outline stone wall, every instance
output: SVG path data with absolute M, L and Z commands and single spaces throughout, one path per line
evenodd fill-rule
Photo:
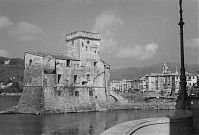
M 39 56 L 29 53 L 25 53 L 25 57 L 24 55 L 25 59 L 25 68 L 27 68 L 31 66 L 39 66 L 43 65 L 43 57 Z
M 68 88 L 58 87 L 46 87 L 44 88 L 45 106 L 45 110 L 52 112 L 72 112 L 91 111 L 96 111 L 103 110 L 107 109 L 107 104 L 105 92 L 104 88 L 95 88 L 95 89 L 87 87 Z M 89 95 L 89 91 L 91 91 L 92 95 Z
M 33 68 L 28 68 L 24 70 L 24 86 L 42 86 L 43 84 L 43 79 L 42 74 L 43 76 L 43 69 L 39 67 L 31 67 Z
M 136 120 L 126 122 L 116 125 L 105 131 L 100 135 L 192 135 L 193 131 L 193 117 L 191 113 L 192 112 L 177 110 L 174 113 L 169 116 L 165 117 L 155 118 L 151 118 Z
M 43 110 L 44 106 L 44 99 L 43 88 L 40 86 L 25 86 L 21 97 L 18 104 L 18 111 L 22 113 L 39 113 Z

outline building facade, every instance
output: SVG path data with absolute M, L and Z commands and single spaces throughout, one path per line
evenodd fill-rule
M 120 81 L 116 80 L 114 80 L 110 82 L 110 90 L 117 92 L 123 92 L 121 93 L 128 92 L 128 90 L 132 88 L 133 81 L 131 80 L 126 80 L 124 79 Z
M 146 79 L 146 89 L 148 92 L 152 92 L 158 94 L 162 93 L 162 95 L 169 95 L 178 93 L 180 85 L 180 75 L 177 70 L 177 67 L 176 70 L 173 74 L 171 71 L 170 72 L 166 62 L 163 65 L 162 69 L 162 73 L 153 73 L 145 75 Z M 186 71 L 187 87 L 191 87 L 193 84 L 197 82 L 197 75 L 191 74 L 187 72 Z
M 42 53 L 26 52 L 25 55 L 24 85 L 24 90 L 18 106 L 20 112 L 32 112 L 40 110 L 44 110 L 66 112 L 91 111 L 108 109 L 109 91 L 108 85 L 110 65 L 106 64 L 100 57 L 100 51 L 99 49 L 101 37 L 99 34 L 89 32 L 77 31 L 66 35 L 66 53 L 62 54 L 58 53 Z

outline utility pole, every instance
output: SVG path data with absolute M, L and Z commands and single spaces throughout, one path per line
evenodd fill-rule
M 187 85 L 186 80 L 185 72 L 184 59 L 184 50 L 183 35 L 183 26 L 185 23 L 183 21 L 182 12 L 183 14 L 182 5 L 182 0 L 179 0 L 179 4 L 180 8 L 179 12 L 180 14 L 180 22 L 178 24 L 180 27 L 180 44 L 181 60 L 181 67 L 180 72 L 181 70 L 180 79 L 180 86 L 178 98 L 176 104 L 176 109 L 186 110 L 189 104 L 187 103 L 189 103 L 189 99 L 186 88 L 186 83 Z

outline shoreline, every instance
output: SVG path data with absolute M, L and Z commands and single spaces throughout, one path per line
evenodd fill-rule
M 21 93 L 1 93 L 0 96 L 21 96 L 23 94 Z
M 100 111 L 104 111 L 121 110 L 173 110 L 177 109 L 175 107 L 176 103 L 175 102 L 167 103 L 158 103 L 153 102 L 149 103 L 144 102 L 142 103 L 133 103 L 120 105 L 118 104 L 113 104 L 108 107 L 110 108 L 106 110 L 102 110 Z M 23 112 L 19 111 L 19 110 L 18 106 L 14 106 L 6 110 L 2 111 L 0 111 L 0 115 L 5 114 L 34 114 L 38 115 L 43 114 L 56 114 L 71 113 L 88 112 L 92 111 L 90 110 L 80 110 L 76 112 L 66 112 L 62 110 L 33 110 L 30 112 Z
M 176 103 L 177 102 L 165 102 L 167 103 L 159 102 L 138 102 L 136 103 L 132 103 L 121 105 L 110 105 L 109 108 L 111 110 L 119 109 L 130 110 L 171 110 L 175 109 Z

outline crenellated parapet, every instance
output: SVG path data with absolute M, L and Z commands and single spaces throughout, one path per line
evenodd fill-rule
M 65 38 L 66 36 L 66 41 L 68 42 L 74 39 L 81 38 L 83 38 L 93 40 L 99 40 L 100 42 L 101 38 L 101 35 L 97 33 L 88 32 L 82 31 L 77 31 L 72 33 L 66 34 Z

